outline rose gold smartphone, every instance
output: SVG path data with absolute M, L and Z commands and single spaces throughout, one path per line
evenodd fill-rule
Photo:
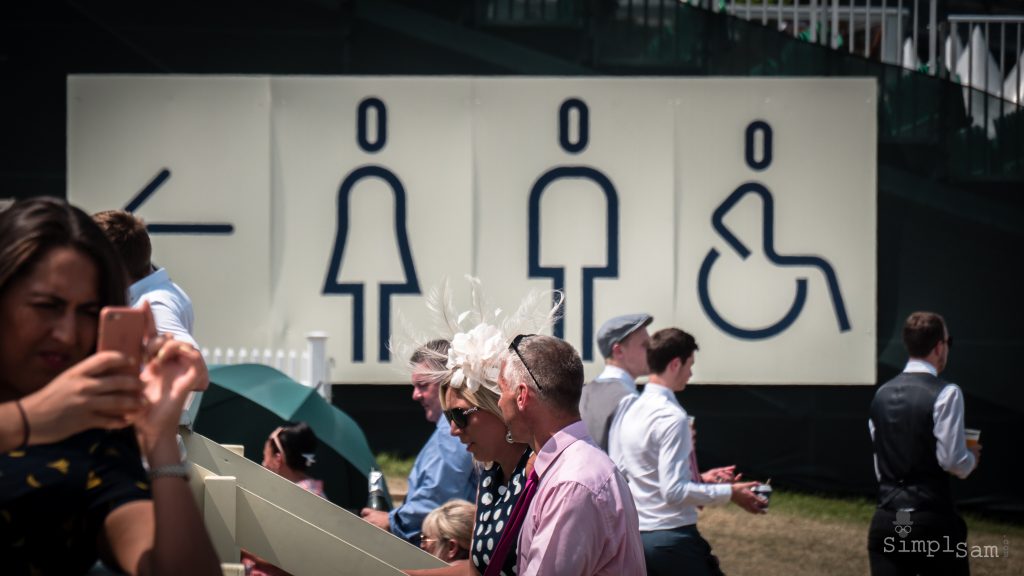
M 141 372 L 144 353 L 144 342 L 148 332 L 149 320 L 145 310 L 127 307 L 115 307 L 109 306 L 102 309 L 100 315 L 98 343 L 97 347 L 98 351 L 112 350 L 121 352 L 132 361 L 132 365 L 124 370 L 125 374 L 137 376 Z

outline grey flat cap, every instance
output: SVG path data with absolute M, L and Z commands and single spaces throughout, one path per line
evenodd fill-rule
M 640 313 L 618 316 L 605 321 L 598 330 L 596 338 L 599 350 L 604 358 L 612 357 L 612 346 L 621 341 L 637 330 L 650 324 L 653 320 L 652 315 Z

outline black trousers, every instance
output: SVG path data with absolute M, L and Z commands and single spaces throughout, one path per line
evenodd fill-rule
M 868 546 L 871 572 L 872 576 L 968 576 L 970 572 L 969 566 L 966 525 L 962 518 L 953 511 L 938 512 L 924 511 L 900 512 L 877 509 L 869 529 Z
M 689 576 L 722 576 L 717 557 L 712 554 L 710 546 L 697 530 L 696 524 L 672 529 L 641 532 L 641 537 L 644 547 L 645 560 L 648 576 L 674 576 L 682 574 Z

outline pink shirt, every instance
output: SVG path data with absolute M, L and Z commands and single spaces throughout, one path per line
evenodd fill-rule
M 540 484 L 523 523 L 518 550 L 518 576 L 547 575 L 561 576 L 578 575 L 645 575 L 646 571 L 637 513 L 628 485 L 607 455 L 595 446 L 582 421 L 577 421 L 556 433 L 541 449 L 535 461 L 535 470 L 540 478 Z

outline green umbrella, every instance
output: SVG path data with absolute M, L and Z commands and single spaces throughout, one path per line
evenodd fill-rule
M 316 463 L 310 468 L 310 475 L 323 481 L 328 499 L 342 507 L 355 510 L 367 504 L 367 479 L 370 469 L 377 465 L 363 432 L 351 417 L 329 403 L 312 388 L 300 384 L 271 367 L 253 364 L 216 366 L 210 368 L 210 387 L 203 395 L 194 427 L 195 431 L 221 444 L 243 444 L 247 458 L 256 462 L 262 462 L 264 443 L 274 429 L 287 421 L 308 423 L 320 441 L 316 454 Z

